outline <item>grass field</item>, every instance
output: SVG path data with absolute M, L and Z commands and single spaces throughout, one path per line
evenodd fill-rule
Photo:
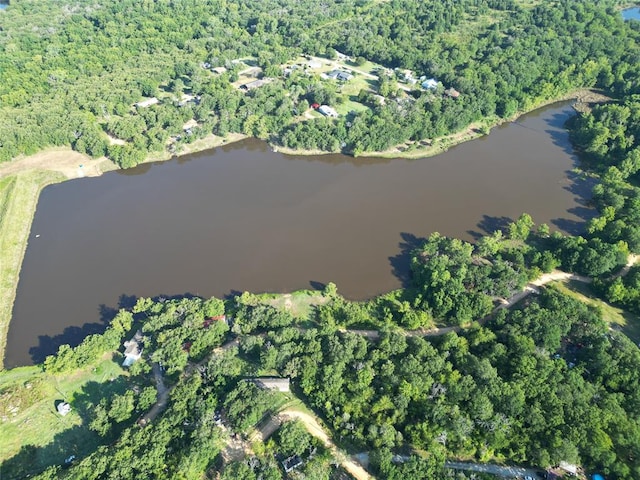
M 287 310 L 296 318 L 300 320 L 305 321 L 309 319 L 314 307 L 326 303 L 329 299 L 321 294 L 323 292 L 311 290 L 301 290 L 288 294 L 264 294 L 259 296 L 260 301 L 264 303 L 280 309 Z
M 0 373 L 0 463 L 4 462 L 3 469 L 7 474 L 38 472 L 51 465 L 62 464 L 67 457 L 74 454 L 80 458 L 94 450 L 101 440 L 97 434 L 86 427 L 91 403 L 97 403 L 99 398 L 124 390 L 127 384 L 125 373 L 119 365 L 110 359 L 105 359 L 96 365 L 67 375 L 54 376 L 43 373 L 38 367 L 22 367 Z M 65 416 L 58 415 L 55 407 L 59 401 L 68 401 L 72 406 L 72 411 Z
M 599 299 L 593 292 L 590 286 L 580 282 L 574 281 L 568 281 L 566 282 L 554 282 L 552 285 L 562 292 L 567 294 L 581 301 L 597 308 L 602 312 L 603 318 L 613 329 L 618 330 L 624 333 L 636 344 L 640 344 L 640 317 L 637 316 L 617 307 L 611 305 Z
M 22 262 L 26 248 L 31 225 L 36 208 L 40 191 L 44 186 L 62 181 L 65 177 L 60 173 L 36 171 L 25 171 L 0 179 L 0 370 L 2 365 L 8 330 Z

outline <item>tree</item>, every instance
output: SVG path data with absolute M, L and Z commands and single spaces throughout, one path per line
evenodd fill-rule
M 530 215 L 523 213 L 517 220 L 509 225 L 509 237 L 512 239 L 525 241 L 529 236 L 534 223 Z
M 283 455 L 287 456 L 296 455 L 301 455 L 308 450 L 312 442 L 312 438 L 301 422 L 296 420 L 286 422 L 278 429 L 277 436 L 277 442 Z

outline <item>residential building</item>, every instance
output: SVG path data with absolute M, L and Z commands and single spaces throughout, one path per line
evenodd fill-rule
M 329 106 L 325 105 L 321 105 L 318 109 L 319 112 L 324 115 L 324 116 L 337 118 L 338 114 L 336 110 Z

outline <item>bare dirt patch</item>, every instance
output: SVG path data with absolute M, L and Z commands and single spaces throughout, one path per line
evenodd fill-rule
M 61 173 L 70 179 L 85 177 L 93 177 L 98 176 L 107 171 L 117 168 L 114 164 L 105 158 L 96 159 L 92 159 L 84 155 L 66 148 L 52 148 L 27 157 L 20 157 L 8 163 L 0 164 L 0 178 L 26 171 L 32 171 L 37 170 L 57 172 Z

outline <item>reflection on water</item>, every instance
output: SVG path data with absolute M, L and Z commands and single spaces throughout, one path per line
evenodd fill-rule
M 490 136 L 458 146 L 439 156 L 420 160 L 356 158 L 340 155 L 314 156 L 288 156 L 273 152 L 263 141 L 249 140 L 165 162 L 47 187 L 41 195 L 21 275 L 8 341 L 6 366 L 26 364 L 52 351 L 57 343 L 74 340 L 102 325 L 120 304 L 129 302 L 132 296 L 182 295 L 222 296 L 238 291 L 287 291 L 334 282 L 345 296 L 359 300 L 397 288 L 408 280 L 408 252 L 433 231 L 470 240 L 498 228 L 524 211 L 556 228 L 575 232 L 592 213 L 583 203 L 591 188 L 570 172 L 576 163 L 562 125 L 573 111 L 566 102 L 532 113 L 512 124 L 495 128 Z

